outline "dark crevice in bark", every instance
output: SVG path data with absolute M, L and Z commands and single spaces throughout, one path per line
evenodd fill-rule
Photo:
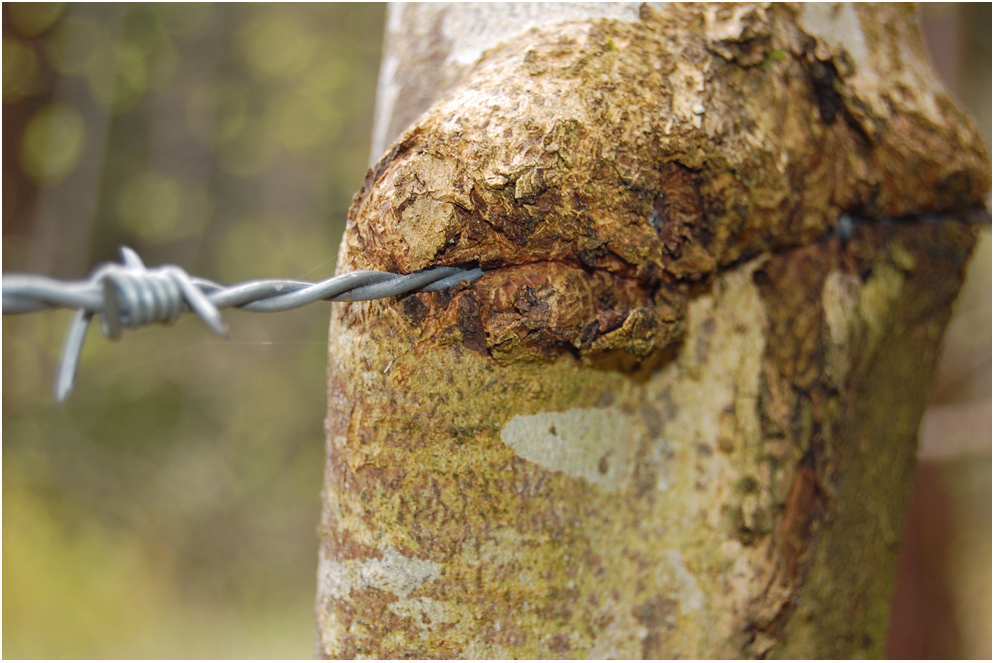
M 563 268 L 580 270 L 589 277 L 604 276 L 606 289 L 601 291 L 586 314 L 590 320 L 578 327 L 558 328 L 547 323 L 555 314 L 557 292 L 548 286 L 541 287 L 524 282 L 514 295 L 509 313 L 527 321 L 521 343 L 536 350 L 532 354 L 518 359 L 551 361 L 564 352 L 581 361 L 594 362 L 601 366 L 623 366 L 628 370 L 641 371 L 650 354 L 655 355 L 670 345 L 679 344 L 682 334 L 677 328 L 668 342 L 639 353 L 620 347 L 597 351 L 594 347 L 595 342 L 622 327 L 631 315 L 639 315 L 638 310 L 653 310 L 657 305 L 672 306 L 677 302 L 685 305 L 693 299 L 710 291 L 716 277 L 741 267 L 764 253 L 771 259 L 805 247 L 801 245 L 782 245 L 765 252 L 749 253 L 736 260 L 721 266 L 713 273 L 692 279 L 675 277 L 643 279 L 595 267 L 581 255 L 574 261 L 565 259 L 484 265 L 494 278 L 505 273 L 505 280 L 516 278 L 516 270 L 546 266 L 553 271 Z M 459 297 L 458 325 L 468 349 L 485 354 L 501 363 L 508 363 L 500 355 L 501 348 L 489 344 L 482 313 L 488 306 L 487 297 L 478 282 Z M 807 246 L 826 246 L 849 242 L 860 227 L 917 224 L 934 225 L 948 219 L 967 219 L 960 222 L 974 223 L 988 213 L 971 209 L 963 214 L 941 215 L 933 214 L 897 219 L 870 219 L 847 215 L 848 223 L 839 223 L 835 229 Z M 429 313 L 429 308 L 422 304 L 409 303 L 410 298 L 404 300 L 405 311 L 414 326 L 420 325 Z M 638 300 L 619 303 L 611 284 L 619 287 L 626 281 L 640 294 Z M 454 295 L 436 296 L 436 306 L 447 307 Z M 647 319 L 648 331 L 657 323 L 652 316 Z M 503 280 L 499 278 L 491 284 L 500 284 Z

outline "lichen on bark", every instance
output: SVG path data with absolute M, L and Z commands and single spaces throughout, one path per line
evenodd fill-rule
M 851 238 L 831 232 L 841 211 L 872 218 L 976 206 L 991 186 L 987 156 L 970 124 L 931 80 L 908 8 L 675 5 L 643 9 L 636 20 L 605 19 L 538 27 L 485 53 L 473 70 L 409 128 L 372 170 L 353 204 L 340 258 L 340 269 L 375 268 L 406 272 L 437 264 L 479 263 L 488 270 L 479 280 L 447 292 L 336 307 L 330 335 L 328 442 L 317 605 L 319 654 L 331 657 L 673 657 L 880 655 L 898 525 L 915 449 L 915 432 L 938 344 L 976 232 L 969 225 L 892 222 L 859 225 Z

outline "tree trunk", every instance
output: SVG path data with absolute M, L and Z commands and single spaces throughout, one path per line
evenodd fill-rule
M 381 143 L 408 127 L 371 171 L 352 206 L 339 269 L 417 270 L 431 265 L 479 262 L 487 274 L 453 291 L 335 307 L 330 332 L 328 439 L 317 602 L 319 655 L 327 657 L 840 657 L 881 656 L 901 518 L 915 459 L 916 435 L 940 339 L 976 233 L 969 224 L 948 220 L 981 203 L 991 187 L 988 157 L 978 134 L 932 78 L 911 8 L 892 6 L 613 6 L 545 7 L 395 6 L 389 20 L 378 124 Z M 928 212 L 934 223 L 883 220 Z M 863 221 L 836 223 L 844 211 Z

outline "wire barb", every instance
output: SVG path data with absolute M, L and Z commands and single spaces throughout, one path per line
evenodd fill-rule
M 228 328 L 219 310 L 234 307 L 256 312 L 280 312 L 320 301 L 364 301 L 392 297 L 419 291 L 441 291 L 474 281 L 484 273 L 477 266 L 440 266 L 405 275 L 376 271 L 356 271 L 314 283 L 296 280 L 270 279 L 250 281 L 228 286 L 190 275 L 177 265 L 166 265 L 149 269 L 133 249 L 121 247 L 122 264 L 108 263 L 98 267 L 85 281 L 61 281 L 38 275 L 4 274 L 2 278 L 2 314 L 19 314 L 54 308 L 67 308 L 77 310 L 69 328 L 55 382 L 55 399 L 63 403 L 72 391 L 82 348 L 93 316 L 99 315 L 104 337 L 118 339 L 124 330 L 156 323 L 168 324 L 185 312 L 195 312 L 217 335 L 228 338 Z

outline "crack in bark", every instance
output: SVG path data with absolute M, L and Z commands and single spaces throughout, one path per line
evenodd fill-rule
M 660 277 L 639 278 L 592 266 L 581 258 L 492 264 L 482 278 L 467 288 L 443 293 L 411 295 L 400 300 L 412 327 L 419 329 L 422 340 L 443 339 L 447 345 L 453 336 L 446 326 L 459 329 L 464 347 L 488 356 L 502 364 L 523 360 L 552 360 L 562 353 L 569 353 L 580 361 L 593 361 L 620 353 L 630 358 L 618 364 L 637 371 L 647 357 L 679 342 L 683 332 L 682 319 L 688 300 L 709 290 L 716 278 L 757 257 L 749 253 L 730 264 L 720 266 L 713 272 L 698 278 Z M 928 222 L 914 216 L 901 219 L 877 219 L 855 218 L 855 226 L 880 226 L 892 224 L 938 223 L 942 217 L 930 214 Z M 851 226 L 844 232 L 831 231 L 806 246 L 846 243 L 855 231 Z M 774 257 L 798 250 L 801 246 L 778 246 L 764 252 Z M 956 219 L 971 216 L 970 212 L 944 215 Z

